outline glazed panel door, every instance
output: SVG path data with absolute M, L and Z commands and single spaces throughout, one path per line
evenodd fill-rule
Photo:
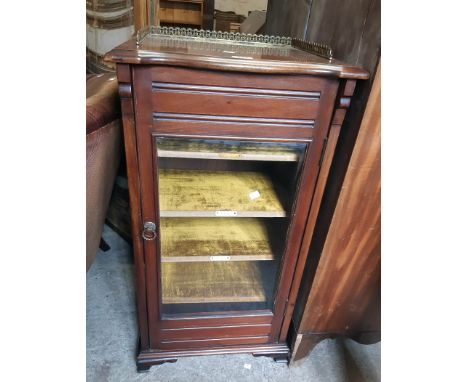
M 227 312 L 273 311 L 273 304 L 277 287 L 278 271 L 282 262 L 288 229 L 290 225 L 297 187 L 300 177 L 307 144 L 223 139 L 179 138 L 156 136 L 153 143 L 157 165 L 154 176 L 158 185 L 159 225 L 158 266 L 160 270 L 160 313 L 162 318 L 176 318 L 185 315 L 221 315 Z
M 315 183 L 326 129 L 317 129 L 317 121 L 307 121 L 301 127 L 276 130 L 288 132 L 284 137 L 272 136 L 271 118 L 267 124 L 263 118 L 225 119 L 219 122 L 215 117 L 204 127 L 205 135 L 190 126 L 200 126 L 200 117 L 183 113 L 183 102 L 180 113 L 169 121 L 167 113 L 154 113 L 154 92 L 150 70 L 143 65 L 133 68 L 134 95 L 143 226 L 142 231 L 145 256 L 148 321 L 150 346 L 159 349 L 174 350 L 195 347 L 241 345 L 277 342 Z M 246 136 L 239 135 L 241 128 L 245 128 Z

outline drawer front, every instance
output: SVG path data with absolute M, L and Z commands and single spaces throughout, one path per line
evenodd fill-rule
M 213 120 L 229 123 L 233 121 L 245 123 L 249 122 L 276 125 L 288 125 L 292 127 L 312 128 L 313 122 L 319 116 L 322 96 L 328 85 L 328 79 L 299 75 L 276 75 L 210 71 L 159 66 L 151 68 L 152 86 L 152 107 L 155 114 L 169 118 L 182 115 L 198 117 L 203 116 L 208 116 Z
M 193 85 L 158 82 L 153 82 L 153 111 L 163 113 L 178 113 L 202 115 L 233 116 L 285 119 L 313 120 L 317 117 L 320 96 L 319 92 L 294 91 L 232 87 L 220 86 Z

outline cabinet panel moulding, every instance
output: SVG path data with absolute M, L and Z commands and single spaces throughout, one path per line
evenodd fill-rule
M 152 82 L 152 88 L 155 91 L 161 90 L 159 91 L 190 93 L 195 93 L 218 95 L 223 95 L 230 96 L 228 95 L 248 96 L 250 97 L 255 96 L 279 98 L 302 98 L 312 100 L 320 100 L 320 91 L 307 91 L 287 90 L 265 89 L 238 87 L 216 86 L 208 86 L 158 82 Z
M 298 162 L 301 156 L 303 144 L 255 143 L 245 141 L 207 140 L 197 140 L 193 139 L 188 141 L 177 139 L 164 138 L 159 140 L 157 146 L 158 157 L 169 158 L 213 159 L 216 160 L 231 160 L 264 161 Z
M 269 118 L 249 117 L 228 116 L 222 115 L 187 114 L 167 112 L 155 112 L 153 115 L 154 120 L 165 121 L 177 120 L 187 122 L 198 122 L 222 124 L 236 124 L 272 126 L 278 126 L 302 128 L 314 128 L 315 120 Z

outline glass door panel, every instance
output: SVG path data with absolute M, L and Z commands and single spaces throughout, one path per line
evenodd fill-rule
M 279 143 L 221 140 L 179 139 L 157 138 L 159 207 L 160 211 L 160 241 L 162 314 L 200 314 L 250 310 L 272 310 L 276 287 L 277 277 L 285 246 L 285 242 L 306 145 L 301 143 Z

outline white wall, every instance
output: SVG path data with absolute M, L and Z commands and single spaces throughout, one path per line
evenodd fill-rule
M 237 14 L 242 14 L 240 15 L 248 16 L 248 11 L 259 10 L 267 10 L 268 0 L 214 0 L 214 8 L 223 11 L 233 11 Z

